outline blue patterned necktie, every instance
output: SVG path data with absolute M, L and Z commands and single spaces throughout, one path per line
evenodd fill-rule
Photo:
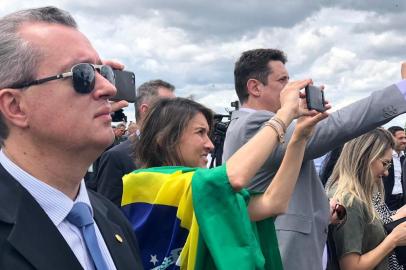
M 92 259 L 97 270 L 108 270 L 108 268 L 101 252 L 97 239 L 93 220 L 89 206 L 87 204 L 80 202 L 75 203 L 72 209 L 66 218 L 69 222 L 79 228 L 85 241 L 86 246 L 89 253 Z

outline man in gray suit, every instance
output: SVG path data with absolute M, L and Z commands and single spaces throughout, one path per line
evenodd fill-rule
M 297 269 L 321 269 L 323 250 L 326 242 L 328 225 L 330 221 L 330 207 L 321 182 L 314 167 L 313 159 L 322 156 L 335 147 L 389 121 L 396 116 L 406 111 L 406 80 L 379 91 L 373 92 L 370 97 L 361 100 L 333 113 L 326 119 L 320 122 L 316 127 L 314 134 L 308 143 L 298 181 L 293 194 L 286 214 L 279 216 L 275 222 L 284 269 L 290 270 Z M 224 146 L 223 161 L 225 161 L 254 135 L 264 123 L 272 117 L 280 107 L 279 94 L 289 80 L 289 74 L 285 67 L 286 57 L 282 51 L 271 49 L 257 49 L 244 52 L 236 63 L 234 72 L 235 80 L 235 88 L 241 104 L 241 109 L 233 112 L 230 125 L 227 132 Z M 257 191 L 264 191 L 271 181 L 279 167 L 286 149 L 287 142 L 277 146 L 268 160 L 253 179 L 249 189 Z M 287 128 L 284 140 L 289 141 L 294 129 L 294 123 Z

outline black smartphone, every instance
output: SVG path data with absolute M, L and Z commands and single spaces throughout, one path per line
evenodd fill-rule
M 114 69 L 115 79 L 115 85 L 117 90 L 117 94 L 109 100 L 117 101 L 121 100 L 125 100 L 131 103 L 135 103 L 136 99 L 136 94 L 135 75 L 133 72 L 124 70 L 118 70 Z
M 318 87 L 311 85 L 309 85 L 305 87 L 306 100 L 308 109 L 311 110 L 313 109 L 319 112 L 323 112 L 327 109 L 325 109 L 325 105 L 324 92 Z
M 394 250 L 399 263 L 403 265 L 405 265 L 406 263 L 406 246 L 398 246 Z M 389 234 L 390 234 L 394 228 L 401 224 L 401 223 L 406 222 L 406 217 L 402 217 L 404 218 L 401 218 L 386 224 L 384 224 L 384 227 L 388 235 Z

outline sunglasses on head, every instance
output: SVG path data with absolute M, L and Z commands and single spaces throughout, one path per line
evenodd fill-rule
M 106 65 L 96 65 L 88 63 L 80 63 L 73 66 L 70 72 L 68 72 L 36 80 L 13 87 L 14 88 L 23 88 L 28 87 L 34 85 L 38 85 L 49 81 L 71 77 L 73 82 L 73 87 L 77 93 L 84 94 L 88 94 L 92 92 L 95 86 L 96 72 L 97 71 L 112 84 L 115 85 L 115 76 L 113 70 L 110 66 Z

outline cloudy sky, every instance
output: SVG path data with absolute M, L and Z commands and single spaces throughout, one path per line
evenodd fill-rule
M 225 113 L 224 108 L 230 108 L 230 102 L 237 99 L 233 88 L 233 66 L 242 51 L 255 48 L 280 48 L 288 54 L 287 67 L 292 79 L 312 78 L 316 84 L 326 85 L 326 95 L 336 109 L 368 95 L 373 91 L 397 82 L 400 78 L 400 63 L 406 60 L 406 1 L 399 0 L 337 1 L 332 0 L 306 1 L 275 0 L 271 1 L 249 0 L 244 1 L 216 0 L 63 0 L 56 1 L 18 0 L 0 0 L 0 16 L 22 8 L 53 5 L 70 11 L 77 20 L 80 28 L 89 38 L 104 59 L 117 59 L 124 63 L 127 69 L 135 72 L 137 85 L 151 79 L 161 78 L 177 86 L 177 96 L 191 96 L 220 113 Z M 405 126 L 406 116 L 401 116 L 389 123 Z M 125 110 L 129 118 L 133 118 L 132 108 Z

